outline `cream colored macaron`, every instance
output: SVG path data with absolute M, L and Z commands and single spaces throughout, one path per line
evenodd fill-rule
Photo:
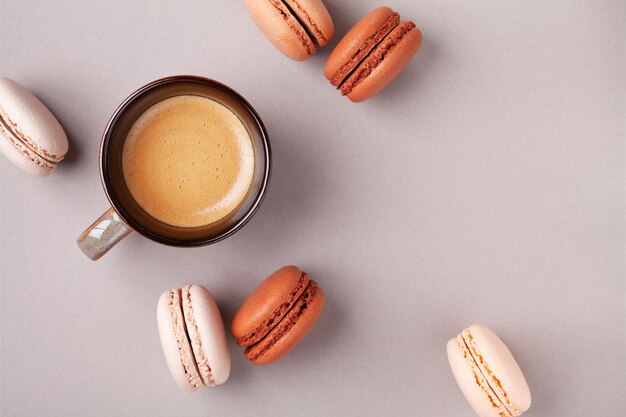
M 208 290 L 198 285 L 189 285 L 182 288 L 178 288 L 163 292 L 159 300 L 157 308 L 157 319 L 159 332 L 163 350 L 169 369 L 174 379 L 181 388 L 187 391 L 195 391 L 208 386 L 214 386 L 222 384 L 229 378 L 231 366 L 231 358 L 228 350 L 223 322 L 217 304 Z
M 46 106 L 29 91 L 18 83 L 8 78 L 0 77 L 0 153 L 25 172 L 39 176 L 48 176 L 63 159 L 68 150 L 68 141 L 64 130 L 59 122 Z
M 504 417 L 519 416 L 531 406 L 531 396 L 529 388 L 521 370 L 508 348 L 496 334 L 485 326 L 476 324 L 465 329 L 457 337 L 450 340 L 447 345 L 447 351 L 449 363 L 455 378 L 462 392 L 476 413 L 482 417 Z

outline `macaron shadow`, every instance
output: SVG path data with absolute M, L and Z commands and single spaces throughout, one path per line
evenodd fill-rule
M 234 316 L 240 305 L 245 299 L 245 294 L 241 294 L 241 298 L 237 299 L 232 297 L 223 298 L 214 296 L 220 310 L 226 331 L 227 342 L 228 348 L 231 354 L 231 371 L 229 379 L 224 386 L 228 388 L 238 384 L 247 384 L 254 372 L 258 368 L 252 364 L 244 357 L 242 348 L 237 345 L 236 341 L 231 332 L 231 323 Z M 232 280 L 238 281 L 237 277 L 233 275 Z
M 219 395 L 219 391 L 232 389 L 240 384 L 246 385 L 256 367 L 244 358 L 242 349 L 237 344 L 230 331 L 231 321 L 238 307 L 238 303 L 233 301 L 233 297 L 226 297 L 218 296 L 212 293 L 221 315 L 225 330 L 227 346 L 231 359 L 231 366 L 230 375 L 226 383 L 203 390 L 201 396 L 203 395 L 210 399 L 214 395 Z M 205 285 L 209 289 L 210 280 L 204 279 L 199 280 L 200 285 Z
M 318 366 L 324 362 L 324 358 L 331 356 L 335 345 L 341 342 L 340 331 L 345 327 L 346 311 L 342 307 L 338 294 L 334 293 L 331 284 L 334 278 L 332 274 L 317 270 L 304 268 L 312 279 L 316 280 L 324 290 L 325 296 L 325 301 L 324 308 L 315 325 L 311 330 L 294 349 L 276 363 L 285 363 L 289 362 L 303 364 L 307 367 L 314 366 Z
M 40 91 L 38 84 L 34 83 L 31 90 L 34 95 L 50 110 L 61 125 L 67 136 L 69 145 L 68 150 L 63 159 L 55 170 L 57 175 L 61 172 L 72 170 L 77 166 L 76 161 L 80 160 L 80 157 L 83 152 L 83 144 L 73 138 L 79 135 L 75 135 L 71 128 L 72 124 L 69 118 L 63 117 L 58 108 L 52 105 L 46 97 L 56 94 L 58 97 L 67 96 L 67 92 L 62 87 L 62 85 L 57 85 L 58 91 L 52 91 L 48 89 L 48 94 L 45 93 L 45 88 Z M 99 137 L 97 139 L 99 142 Z
M 324 67 L 330 55 L 337 45 L 354 24 L 356 24 L 369 10 L 366 6 L 361 13 L 354 11 L 355 7 L 348 7 L 341 2 L 335 1 L 324 0 L 324 4 L 332 17 L 335 30 L 334 38 L 325 46 L 318 49 L 316 54 L 308 60 L 311 65 L 316 67 L 316 71 L 322 74 L 322 80 L 324 80 L 323 75 Z M 324 88 L 336 88 L 327 84 Z
M 415 97 L 420 95 L 420 87 L 438 68 L 438 62 L 439 50 L 436 43 L 431 40 L 426 32 L 423 37 L 420 49 L 413 59 L 399 75 L 381 92 L 375 97 L 369 100 L 374 105 L 379 106 L 381 112 L 394 112 L 399 108 L 405 108 L 411 97 Z
M 330 0 L 324 0 L 327 9 L 332 16 L 335 29 L 335 35 L 331 42 L 319 52 L 324 52 L 324 61 L 326 60 L 337 44 L 350 29 L 355 24 L 368 12 L 371 7 L 363 6 L 363 10 L 359 10 L 355 11 L 355 7 L 352 5 L 346 5 L 344 1 Z
M 70 128 L 68 128 L 69 124 L 64 122 L 64 118 L 57 116 L 60 122 L 64 127 L 68 138 L 69 146 L 68 151 L 58 169 L 64 170 L 71 169 L 75 168 L 83 153 L 83 145 L 81 142 L 74 139 L 75 136 Z
M 568 361 L 568 357 L 563 357 L 558 361 L 539 359 L 547 355 L 534 355 L 533 352 L 558 352 L 562 347 L 560 338 L 544 338 L 539 330 L 535 328 L 528 328 L 521 334 L 503 331 L 501 336 L 512 341 L 508 346 L 523 372 L 532 394 L 532 405 L 526 414 L 540 409 L 543 415 L 552 415 L 558 413 L 559 384 L 554 376 L 559 375 L 561 364 Z M 533 389 L 540 386 L 542 389 Z
M 362 10 L 355 11 L 355 7 L 347 7 L 343 2 L 324 0 L 324 4 L 332 17 L 335 30 L 334 37 L 326 46 L 319 48 L 316 54 L 309 58 L 308 63 L 316 68 L 316 72 L 322 74 L 323 81 L 323 75 L 324 67 L 331 53 L 344 36 L 371 8 L 364 6 Z M 327 83 L 326 88 L 335 88 Z

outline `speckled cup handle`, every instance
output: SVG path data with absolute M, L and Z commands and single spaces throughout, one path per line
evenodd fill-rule
M 77 241 L 78 245 L 85 255 L 86 255 L 92 260 L 98 260 L 133 230 L 123 222 L 117 212 L 111 207 L 80 235 Z

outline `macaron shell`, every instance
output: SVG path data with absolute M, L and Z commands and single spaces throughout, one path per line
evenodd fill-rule
M 212 295 L 206 288 L 196 285 L 184 287 L 182 291 L 183 301 L 183 307 L 187 329 L 199 372 L 205 385 L 210 386 L 223 384 L 229 378 L 231 367 L 231 359 L 227 344 L 224 326 L 219 309 Z
M 49 175 L 54 169 L 56 165 L 49 162 L 42 158 L 24 145 L 17 141 L 8 134 L 2 131 L 2 127 L 0 124 L 0 154 L 4 155 L 7 159 L 24 172 L 31 175 L 44 177 Z
M 173 290 L 164 292 L 160 297 L 157 308 L 157 320 L 160 337 L 163 350 L 168 366 L 173 378 L 181 388 L 187 391 L 194 391 L 202 388 L 203 383 L 196 367 L 192 349 L 187 337 L 182 309 L 181 292 L 179 288 Z
M 464 351 L 463 343 L 461 338 L 453 338 L 447 344 L 447 353 L 449 364 L 458 385 L 470 405 L 477 414 L 481 417 L 509 417 L 510 415 L 497 398 L 480 372 L 467 350 Z
M 531 394 L 525 378 L 517 362 L 504 342 L 491 330 L 483 325 L 476 324 L 471 326 L 463 332 L 463 337 L 469 347 L 481 370 L 496 393 L 510 412 L 515 416 L 519 416 L 531 406 Z
M 341 87 L 343 93 L 344 86 L 354 78 L 360 78 L 347 95 L 352 102 L 362 102 L 376 95 L 395 79 L 411 60 L 420 48 L 422 40 L 422 32 L 415 27 L 404 34 L 400 39 L 396 39 L 406 24 L 411 22 L 404 22 L 397 27 L 370 54 Z M 389 48 L 385 53 L 385 48 Z
M 29 91 L 18 83 L 8 78 L 0 77 L 0 117 L 8 123 L 10 127 L 19 137 L 24 142 L 42 157 L 51 161 L 57 162 L 63 159 L 68 150 L 68 142 L 66 134 L 58 120 L 42 102 Z
M 316 52 L 316 47 L 306 31 L 289 10 L 280 0 L 245 0 L 246 6 L 251 16 L 256 24 L 268 40 L 278 49 L 288 57 L 297 61 L 302 61 L 307 59 Z
M 325 65 L 324 72 L 325 76 L 334 86 L 338 86 L 343 79 L 347 76 L 388 33 L 396 27 L 400 19 L 399 14 L 388 7 L 380 7 L 373 10 L 364 17 L 354 26 L 353 26 L 337 45 L 330 55 Z
M 334 27 L 332 19 L 327 9 L 321 0 L 284 0 L 290 8 L 294 11 L 301 23 L 303 23 L 309 34 L 311 34 L 319 46 L 325 46 L 331 41 L 334 35 Z
M 303 298 L 307 295 L 306 291 L 294 305 L 291 311 L 284 318 L 265 338 L 255 345 L 246 349 L 245 356 L 250 360 L 257 365 L 265 365 L 273 362 L 287 354 L 290 351 L 301 341 L 312 328 L 321 314 L 325 301 L 325 296 L 323 290 L 319 287 L 315 281 L 310 281 L 309 286 L 315 285 L 315 291 L 311 298 L 305 301 L 306 305 L 305 309 L 298 314 L 298 310 L 303 308 Z M 275 338 L 285 331 L 284 335 L 276 339 Z
M 247 337 L 249 340 L 252 333 L 256 333 L 250 342 L 240 345 L 250 345 L 261 339 L 288 311 L 305 289 L 309 278 L 297 266 L 286 266 L 274 272 L 257 286 L 242 304 L 231 321 L 231 330 L 234 337 L 239 340 Z

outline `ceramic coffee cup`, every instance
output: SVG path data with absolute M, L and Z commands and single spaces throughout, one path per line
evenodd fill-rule
M 216 81 L 196 76 L 173 76 L 152 82 L 142 87 L 129 96 L 114 113 L 104 131 L 100 151 L 100 171 L 103 188 L 112 206 L 79 236 L 77 242 L 82 251 L 92 260 L 97 260 L 133 230 L 150 239 L 163 244 L 182 247 L 192 247 L 212 244 L 230 236 L 243 227 L 255 213 L 263 199 L 269 182 L 271 167 L 271 151 L 267 133 L 259 116 L 248 102 L 232 89 Z M 247 194 L 240 205 L 231 213 L 217 222 L 198 227 L 178 227 L 161 222 L 147 213 L 133 198 L 125 182 L 122 167 L 122 154 L 126 137 L 132 125 L 143 112 L 160 101 L 180 95 L 193 95 L 209 98 L 218 102 L 230 109 L 242 121 L 250 136 L 254 151 L 254 172 L 251 185 Z

